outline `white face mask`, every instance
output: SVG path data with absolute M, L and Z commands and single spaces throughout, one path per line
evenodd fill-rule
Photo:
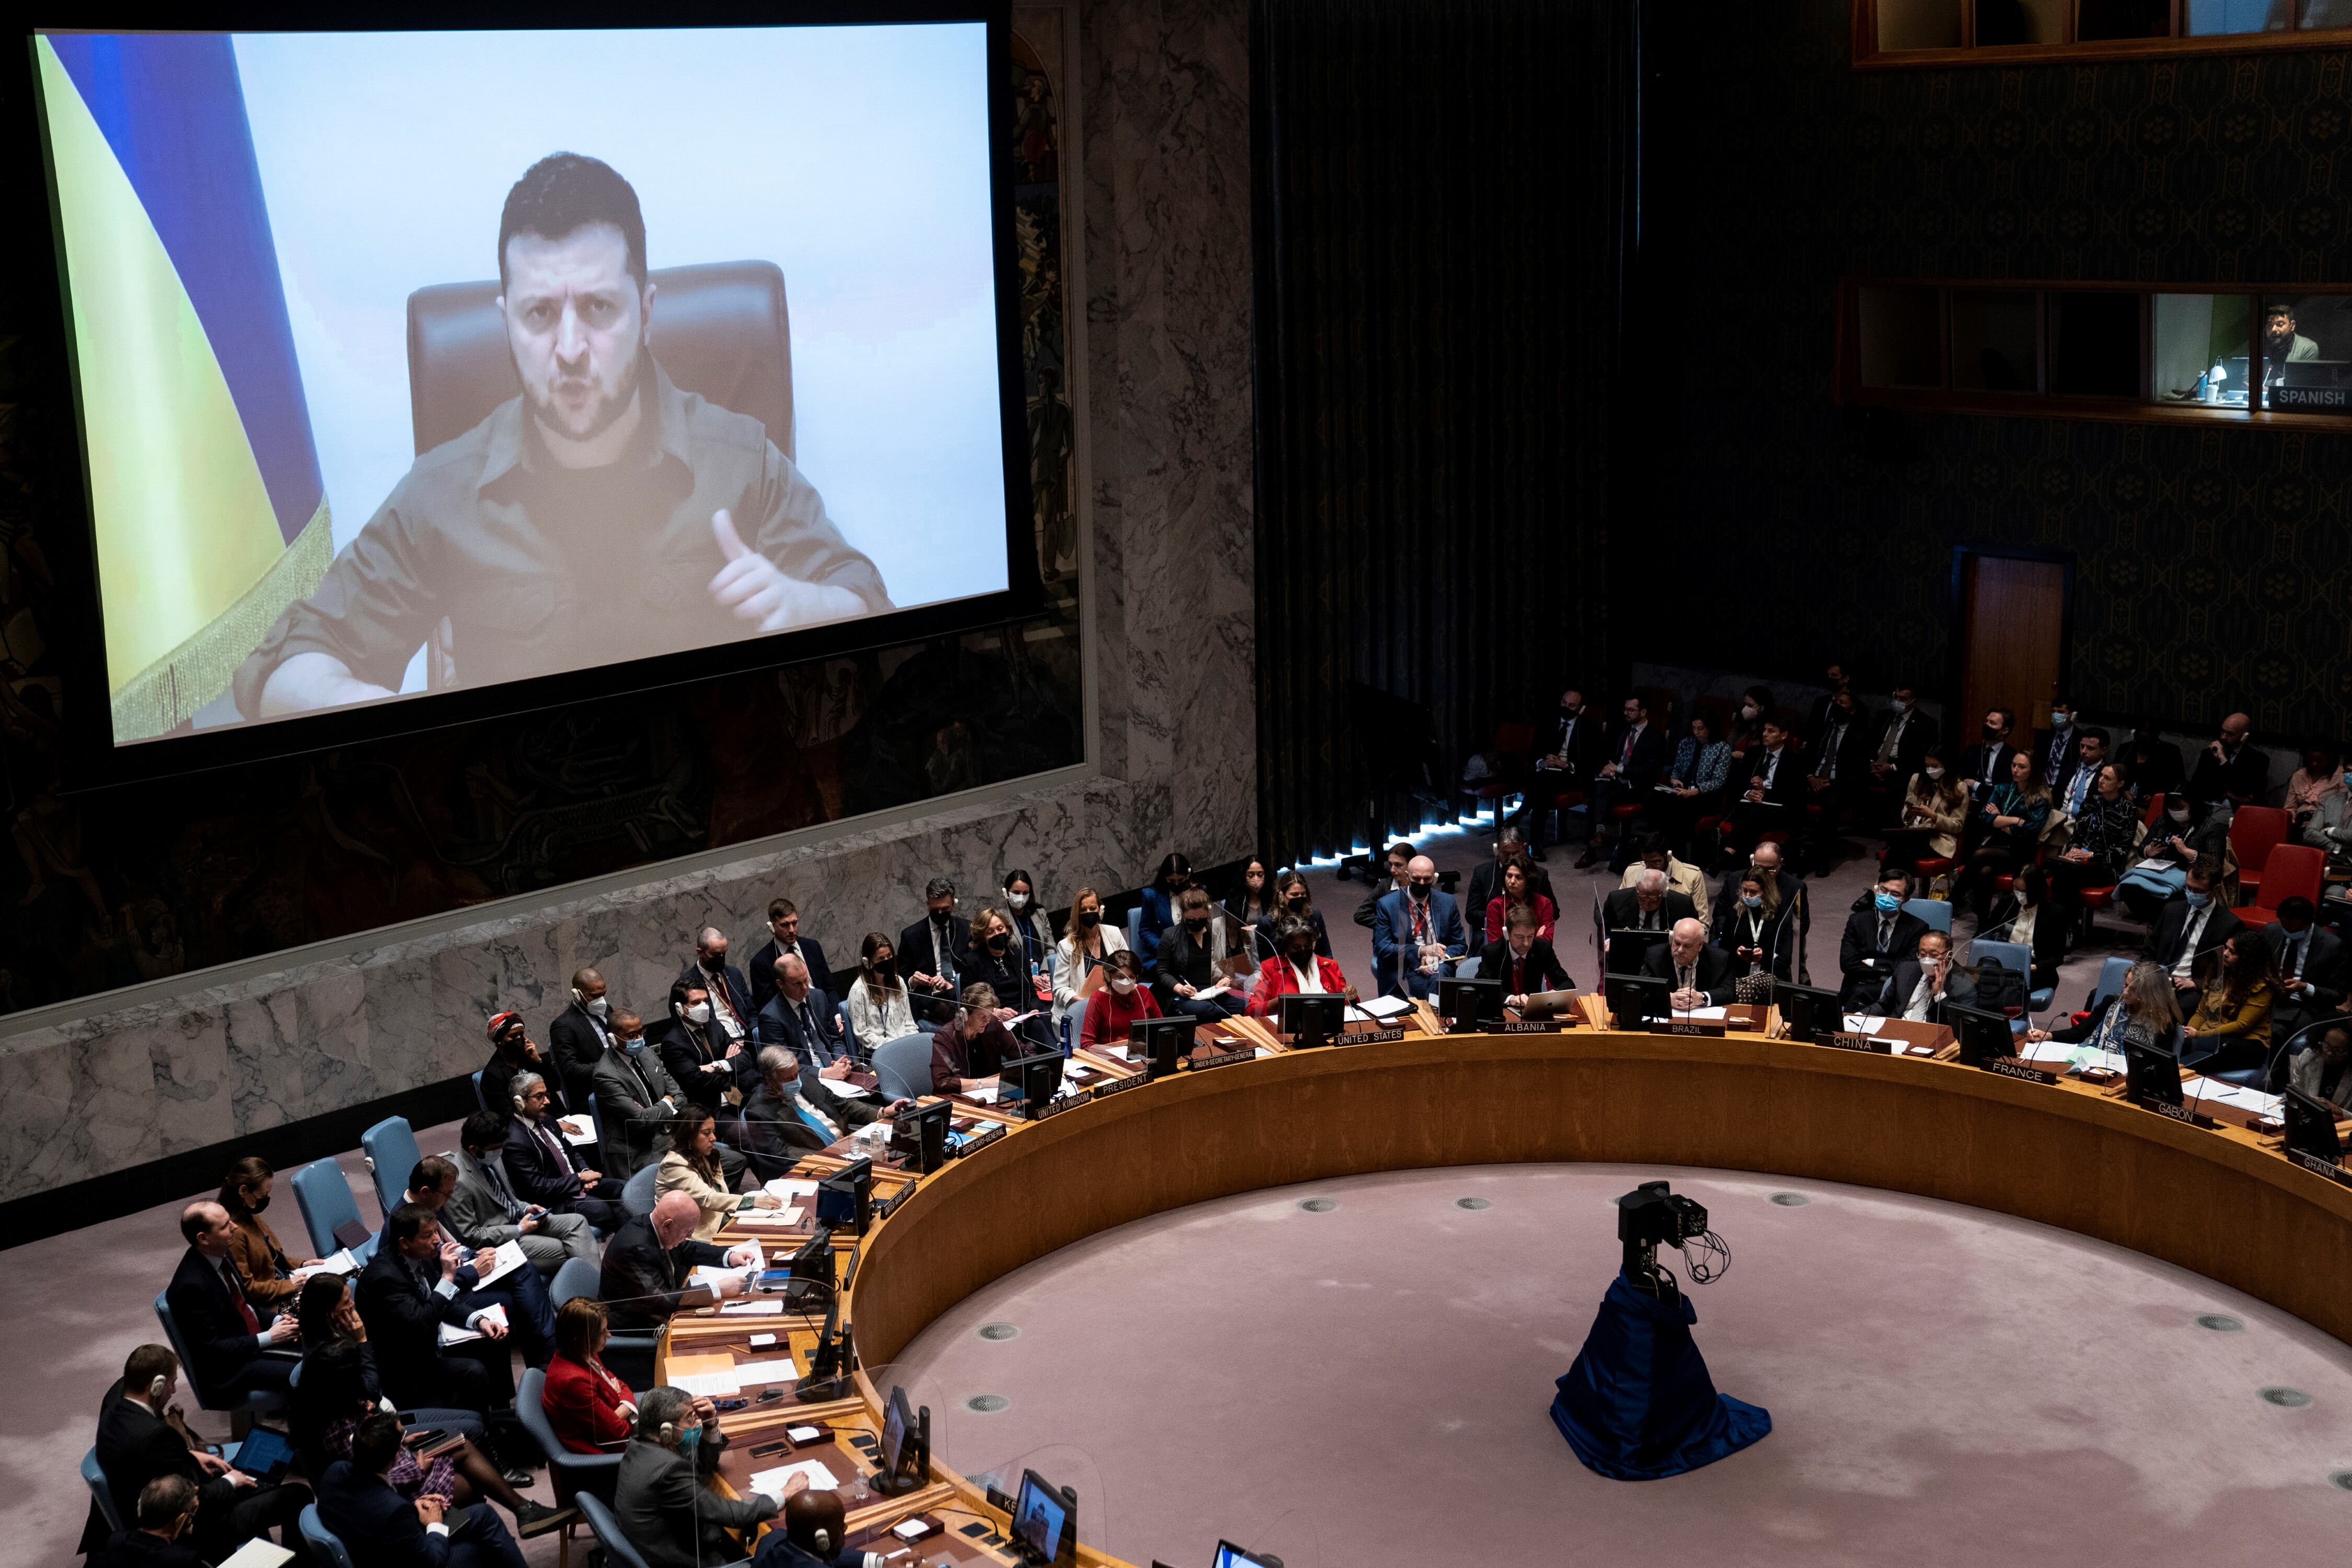
M 1922 769 L 1926 776 L 1931 781 L 1938 781 L 1945 775 L 1945 769 L 1940 766 L 1927 766 Z
M 1108 982 L 1115 992 L 1123 996 L 1131 993 L 1135 990 L 1137 983 L 1132 979 L 1122 976 L 1115 976 Z
M 1739 711 L 1742 719 L 1751 721 L 1757 718 L 1759 710 L 1757 705 L 1750 703 L 1742 706 Z
M 707 1002 L 689 1006 L 685 1011 L 684 1016 L 688 1022 L 698 1026 L 708 1024 L 712 1016 L 711 1005 Z
M 1912 709 L 1912 702 L 1908 700 L 1897 699 L 1893 701 L 1894 710 L 1899 714 L 1906 714 Z
M 2190 813 L 2189 808 L 2186 805 L 2168 808 L 2168 816 L 2173 822 L 2185 822 L 2189 819 Z
M 1007 900 L 1011 908 L 1017 912 L 1025 910 L 1030 902 L 1030 895 L 1022 893 L 1007 893 Z
M 608 1016 L 610 1004 L 607 998 L 600 996 L 585 1004 L 586 1010 L 596 1018 L 602 1019 Z

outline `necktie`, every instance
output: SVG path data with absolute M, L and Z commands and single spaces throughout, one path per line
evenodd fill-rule
M 1895 918 L 1890 915 L 1882 918 L 1877 942 L 1877 950 L 1882 953 L 1885 952 L 1891 943 L 1891 934 Z
M 2307 931 L 2291 940 L 2294 948 L 2294 963 L 2289 977 L 2300 981 L 2305 959 L 2310 934 Z
M 222 1279 L 240 1313 L 247 1331 L 258 1335 L 261 1331 L 261 1326 L 237 1279 L 234 1264 L 225 1256 L 220 1261 L 219 1267 Z
M 502 1170 L 495 1161 L 483 1162 L 478 1168 L 495 1194 L 501 1202 L 506 1217 L 510 1220 L 516 1219 L 521 1212 L 522 1206 L 509 1186 Z
M 1621 768 L 1629 766 L 1631 754 L 1634 743 L 1636 731 L 1629 727 L 1622 749 L 1620 762 Z
M 818 1037 L 813 1016 L 805 1000 L 799 1005 L 799 1010 L 803 1027 L 805 1042 L 809 1049 L 815 1050 L 818 1044 Z
M 1416 941 L 1424 942 L 1429 940 L 1428 908 L 1426 900 L 1420 900 L 1412 902 L 1413 911 L 1412 930 Z
M 1678 989 L 1688 990 L 1694 988 L 1694 973 L 1691 965 L 1678 966 Z
M 1512 990 L 1514 994 L 1526 994 L 1524 969 L 1524 960 L 1515 958 L 1513 964 L 1513 984 Z
M 535 1130 L 552 1157 L 558 1171 L 569 1172 L 570 1161 L 562 1144 L 542 1118 Z M 653 1098 L 648 1090 L 647 1099 L 649 1103 Z

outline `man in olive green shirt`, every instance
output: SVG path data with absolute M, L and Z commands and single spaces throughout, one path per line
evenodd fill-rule
M 652 355 L 655 289 L 646 279 L 643 220 L 634 191 L 615 171 L 594 160 L 562 153 L 537 163 L 509 193 L 499 233 L 500 310 L 523 391 L 463 436 L 423 454 L 307 600 L 289 606 L 238 673 L 234 692 L 244 717 L 269 717 L 380 700 L 397 691 L 408 661 L 446 616 L 457 681 L 479 686 L 614 663 L 871 614 L 892 607 L 878 572 L 834 527 L 816 491 L 754 420 L 677 388 Z

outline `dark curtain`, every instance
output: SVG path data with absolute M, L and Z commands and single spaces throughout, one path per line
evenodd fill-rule
M 1261 842 L 1280 858 L 1344 848 L 1369 830 L 1418 823 L 1406 796 L 1386 791 L 1386 821 L 1374 822 L 1384 785 L 1427 774 L 1443 790 L 1503 722 L 1548 713 L 1562 679 L 1599 679 L 1606 652 L 1610 461 L 1624 260 L 1631 239 L 1635 167 L 1637 0 L 1255 0 L 1252 72 L 1255 223 L 1256 564 Z M 1385 707 L 1387 728 L 1364 734 L 1357 721 Z

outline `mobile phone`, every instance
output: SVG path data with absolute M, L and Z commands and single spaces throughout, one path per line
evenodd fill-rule
M 714 1400 L 714 1409 L 719 1412 L 732 1412 L 747 1408 L 750 1401 L 743 1398 Z
M 787 1451 L 790 1447 L 790 1443 L 779 1441 L 752 1447 L 749 1451 L 751 1457 L 756 1458 L 769 1457 Z
M 783 1398 L 784 1391 L 782 1387 L 772 1387 L 757 1395 L 757 1403 L 765 1404 Z M 740 1407 L 744 1402 L 737 1400 L 735 1407 Z M 730 1408 L 726 1405 L 720 1405 L 720 1409 Z

